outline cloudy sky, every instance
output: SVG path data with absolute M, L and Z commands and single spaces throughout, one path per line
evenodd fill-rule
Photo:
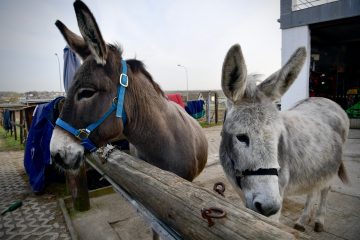
M 268 75 L 280 68 L 281 44 L 281 33 L 280 26 L 277 20 L 280 16 L 280 0 L 259 0 L 255 1 L 241 0 L 115 0 L 83 0 L 92 11 L 96 18 L 105 41 L 110 43 L 117 42 L 123 46 L 125 58 L 136 58 L 143 61 L 146 65 L 148 70 L 164 90 L 186 90 L 186 77 L 184 69 L 176 65 L 181 64 L 187 68 L 189 79 L 189 89 L 193 90 L 206 89 L 220 89 L 221 66 L 226 52 L 233 44 L 238 43 L 242 46 L 249 72 L 258 73 Z M 59 54 L 62 69 L 63 65 L 62 59 L 65 42 L 54 24 L 56 20 L 60 20 L 72 30 L 79 34 L 77 23 L 72 4 L 74 0 L 0 0 L 0 91 L 59 91 L 60 87 L 58 64 L 55 53 Z

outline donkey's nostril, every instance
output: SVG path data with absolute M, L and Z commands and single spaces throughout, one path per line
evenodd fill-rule
M 52 157 L 53 159 L 56 163 L 60 163 L 62 161 L 62 157 L 61 157 L 60 153 L 56 153 L 54 156 L 52 153 Z
M 66 164 L 65 164 L 63 159 L 60 153 L 54 153 L 56 154 L 51 154 L 51 156 L 55 164 L 65 169 L 67 169 L 67 168 Z
M 259 202 L 255 202 L 254 205 L 257 211 L 262 214 L 264 215 L 263 209 L 262 208 L 262 204 Z
M 276 205 L 264 204 L 261 203 L 257 201 L 253 203 L 257 211 L 261 214 L 266 216 L 270 216 L 276 213 L 277 213 L 280 208 L 280 207 L 275 204 Z

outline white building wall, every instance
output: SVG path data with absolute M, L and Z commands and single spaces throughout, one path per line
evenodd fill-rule
M 303 67 L 296 80 L 284 95 L 281 100 L 281 109 L 286 110 L 292 107 L 297 102 L 304 99 L 309 97 L 309 73 L 311 48 L 310 43 L 310 31 L 308 26 L 303 26 L 287 29 L 282 29 L 282 53 L 281 57 L 282 61 L 282 66 L 287 62 L 290 57 L 298 47 L 305 46 L 307 53 L 307 57 Z

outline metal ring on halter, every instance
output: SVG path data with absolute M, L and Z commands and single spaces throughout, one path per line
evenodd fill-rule
M 116 105 L 118 101 L 118 97 L 114 97 L 112 102 L 114 102 L 112 103 Z
M 82 140 L 88 138 L 89 134 L 90 136 L 90 131 L 86 129 L 79 129 L 79 131 L 77 135 L 74 136 L 80 140 Z
M 128 87 L 128 78 L 127 74 L 122 73 L 120 76 L 120 85 L 122 85 L 124 87 Z M 123 76 L 125 77 L 126 81 L 125 83 L 122 82 Z

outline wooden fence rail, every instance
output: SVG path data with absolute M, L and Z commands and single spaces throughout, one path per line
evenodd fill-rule
M 176 232 L 184 239 L 309 239 L 306 235 L 279 223 L 274 222 L 267 218 L 243 207 L 239 204 L 233 203 L 222 197 L 208 190 L 198 186 L 179 177 L 172 173 L 162 170 L 134 157 L 128 155 L 118 150 L 113 150 L 109 155 L 105 163 L 95 154 L 87 155 L 87 161 L 97 169 L 116 186 L 121 186 L 131 198 L 140 203 L 154 215 L 158 219 Z M 221 209 L 226 212 L 226 217 L 219 219 L 213 219 L 214 225 L 209 227 L 207 220 L 202 217 L 201 210 L 212 207 L 216 207 Z
M 35 108 L 35 106 L 29 106 L 21 105 L 16 107 L 12 106 L 13 107 L 1 106 L 0 108 L 1 116 L 1 123 L 2 127 L 4 124 L 3 120 L 3 115 L 7 109 L 10 113 L 10 122 L 11 124 L 10 135 L 14 137 L 15 141 L 19 141 L 22 144 L 24 144 L 27 138 L 32 119 L 32 115 Z M 18 135 L 19 132 L 19 137 Z

